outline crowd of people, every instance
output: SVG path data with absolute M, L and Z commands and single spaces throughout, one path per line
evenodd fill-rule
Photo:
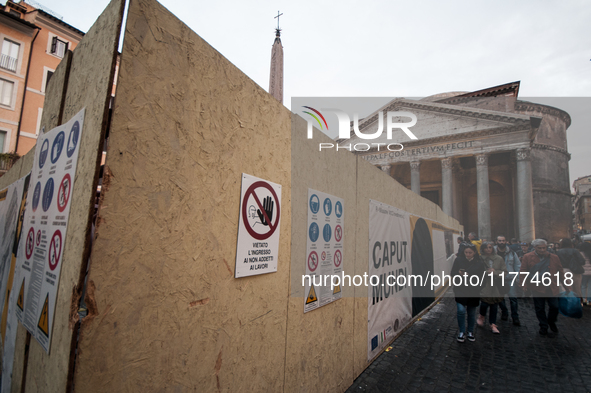
M 559 311 L 559 293 L 563 291 L 572 291 L 580 300 L 582 305 L 591 306 L 591 243 L 586 242 L 574 244 L 571 239 L 563 239 L 557 243 L 550 243 L 544 239 L 537 239 L 529 243 L 512 239 L 509 244 L 504 235 L 497 236 L 495 242 L 479 239 L 476 233 L 469 233 L 468 239 L 458 238 L 459 248 L 451 272 L 451 276 L 475 276 L 488 278 L 479 281 L 478 285 L 472 285 L 470 280 L 461 280 L 463 285 L 454 285 L 459 330 L 457 342 L 476 341 L 475 328 L 487 326 L 493 334 L 500 334 L 497 317 L 499 307 L 501 312 L 501 320 L 507 321 L 510 317 L 514 326 L 521 326 L 519 315 L 519 301 L 525 297 L 532 297 L 540 329 L 538 334 L 552 338 L 559 330 L 556 324 Z M 509 301 L 509 308 L 506 303 L 506 296 Z

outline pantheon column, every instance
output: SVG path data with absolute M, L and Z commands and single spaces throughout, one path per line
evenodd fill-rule
M 442 208 L 444 213 L 452 217 L 453 211 L 453 179 L 452 162 L 452 158 L 447 158 L 441 159 L 442 173 Z
M 381 168 L 381 170 L 390 176 L 390 173 L 391 165 L 382 165 Z
M 420 161 L 412 161 L 411 163 L 410 161 L 411 173 L 411 190 L 417 194 L 420 195 Z
M 481 239 L 486 239 L 492 241 L 491 234 L 490 201 L 488 167 L 488 155 L 484 154 L 476 155 L 477 192 L 478 229 L 478 234 Z
M 516 151 L 517 165 L 516 188 L 516 202 L 517 214 L 518 232 L 519 240 L 523 242 L 530 242 L 535 239 L 535 227 L 534 222 L 533 199 L 532 177 L 531 158 L 531 149 L 520 149 Z

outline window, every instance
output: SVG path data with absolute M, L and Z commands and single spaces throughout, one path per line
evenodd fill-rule
M 42 91 L 45 92 L 49 83 L 50 80 L 54 72 L 49 70 L 47 70 L 46 73 L 45 82 L 43 86 Z
M 0 153 L 4 153 L 4 146 L 6 138 L 6 132 L 4 131 L 0 131 Z
M 52 39 L 51 49 L 50 53 L 55 55 L 61 58 L 65 55 L 65 53 L 68 48 L 68 43 L 59 39 L 55 35 Z
M 15 72 L 17 67 L 18 57 L 20 49 L 20 45 L 10 40 L 4 39 L 0 59 L 0 67 L 11 71 Z
M 13 93 L 14 83 L 6 80 L 0 79 L 0 104 L 8 106 L 11 106 Z

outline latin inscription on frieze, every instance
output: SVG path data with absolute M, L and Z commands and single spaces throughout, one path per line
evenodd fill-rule
M 450 143 L 442 145 L 429 146 L 414 148 L 405 148 L 400 151 L 390 152 L 386 152 L 378 154 L 368 155 L 363 156 L 364 160 L 371 161 L 408 157 L 433 156 L 433 155 L 444 154 L 456 150 L 469 149 L 474 147 L 474 141 L 467 141 L 463 142 Z

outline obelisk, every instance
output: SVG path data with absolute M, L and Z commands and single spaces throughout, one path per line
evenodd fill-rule
M 280 37 L 281 30 L 279 27 L 279 16 L 283 15 L 278 12 L 278 16 L 274 17 L 278 19 L 278 24 L 276 30 L 276 37 L 272 48 L 271 67 L 270 73 L 269 92 L 272 96 L 276 98 L 279 102 L 283 103 L 283 49 Z

